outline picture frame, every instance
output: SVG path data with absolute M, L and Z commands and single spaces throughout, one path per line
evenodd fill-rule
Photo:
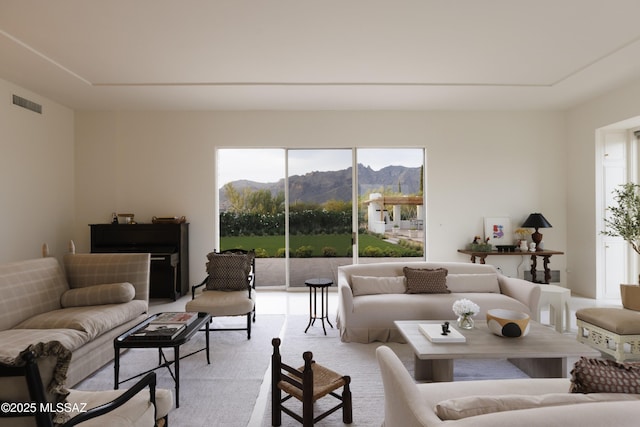
M 511 219 L 507 217 L 484 217 L 485 241 L 494 246 L 503 245 L 513 245 L 513 233 Z

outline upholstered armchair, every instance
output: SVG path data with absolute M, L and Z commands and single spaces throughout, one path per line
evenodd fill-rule
M 251 325 L 255 320 L 255 252 L 238 249 L 233 249 L 219 252 L 212 252 L 207 255 L 208 261 L 206 265 L 208 276 L 200 283 L 192 287 L 192 300 L 185 305 L 185 311 L 209 313 L 212 317 L 246 316 L 246 327 L 230 328 L 219 328 L 213 327 L 209 330 L 227 331 L 232 330 L 247 330 L 247 339 L 251 339 Z

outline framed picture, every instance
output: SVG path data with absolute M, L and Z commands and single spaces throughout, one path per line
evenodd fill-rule
M 513 245 L 513 233 L 510 218 L 504 217 L 485 217 L 484 221 L 485 231 L 485 239 L 488 239 L 488 242 L 494 246 L 501 245 Z

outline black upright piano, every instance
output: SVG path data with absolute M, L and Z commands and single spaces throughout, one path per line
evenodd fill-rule
M 150 298 L 170 298 L 174 300 L 188 292 L 189 286 L 188 223 L 175 224 L 171 223 L 162 223 L 158 224 L 90 224 L 91 230 L 91 253 L 150 253 L 151 262 L 150 273 Z

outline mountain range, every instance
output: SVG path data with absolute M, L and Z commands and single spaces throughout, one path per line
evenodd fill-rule
M 328 200 L 350 201 L 352 196 L 352 167 L 336 171 L 316 171 L 301 175 L 296 175 L 289 177 L 289 197 L 291 202 L 322 203 Z M 421 167 L 388 166 L 377 171 L 368 166 L 358 164 L 358 194 L 362 195 L 372 191 L 379 191 L 383 189 L 389 192 L 407 194 L 414 194 L 419 193 L 421 181 L 420 177 Z M 284 190 L 285 182 L 284 178 L 276 182 L 264 183 L 247 180 L 238 180 L 230 182 L 237 191 L 242 192 L 246 188 L 253 190 L 268 190 L 274 195 Z M 220 206 L 222 212 L 229 207 L 224 186 L 219 190 Z

